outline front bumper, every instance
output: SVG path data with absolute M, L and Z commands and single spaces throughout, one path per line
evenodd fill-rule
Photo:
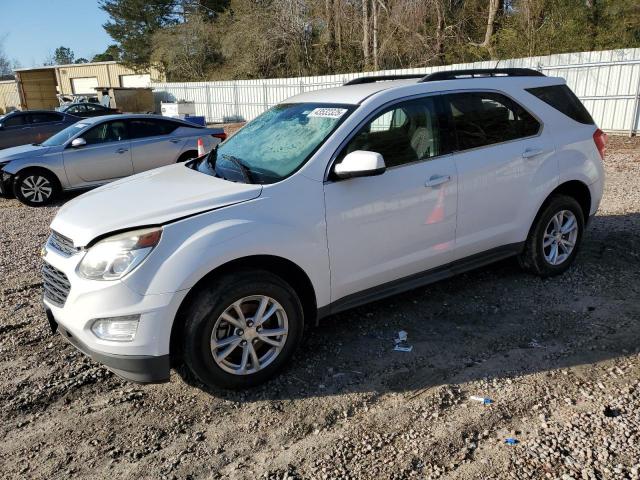
M 83 255 L 81 253 L 69 256 L 60 255 L 48 242 L 44 251 L 44 261 L 66 275 L 70 288 L 63 304 L 53 301 L 45 295 L 43 300 L 49 321 L 71 343 L 79 350 L 98 362 L 102 363 L 121 377 L 137 382 L 161 382 L 169 379 L 170 341 L 173 322 L 180 305 L 188 290 L 156 295 L 142 295 L 132 290 L 122 281 L 94 281 L 83 279 L 76 274 L 76 267 Z M 98 338 L 91 330 L 92 323 L 98 318 L 121 317 L 120 316 L 136 315 L 140 318 L 134 340 L 125 342 L 111 341 Z
M 7 197 L 13 197 L 13 176 L 9 174 L 4 172 L 0 168 L 0 196 Z
M 80 351 L 91 358 L 95 361 L 104 365 L 116 374 L 121 377 L 128 380 L 140 383 L 159 383 L 169 381 L 170 363 L 170 355 L 155 356 L 133 355 L 117 355 L 95 351 L 73 336 L 73 334 L 63 327 L 58 324 L 49 308 L 45 307 L 46 314 L 53 333 L 57 330 L 67 341 Z

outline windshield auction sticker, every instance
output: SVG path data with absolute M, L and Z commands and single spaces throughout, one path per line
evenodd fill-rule
M 306 115 L 309 117 L 336 118 L 335 119 L 342 117 L 347 111 L 347 109 L 337 108 L 316 108 Z

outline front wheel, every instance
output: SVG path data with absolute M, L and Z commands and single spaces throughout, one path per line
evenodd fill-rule
M 59 192 L 59 185 L 56 177 L 51 173 L 39 170 L 34 170 L 19 173 L 15 179 L 13 188 L 15 197 L 21 202 L 29 206 L 35 207 L 47 205 L 55 199 Z
M 303 311 L 299 300 L 293 289 L 279 277 L 265 271 L 251 270 L 223 276 L 197 294 L 187 311 L 183 347 L 185 363 L 197 378 L 208 386 L 237 389 L 248 388 L 267 381 L 283 369 L 293 354 L 302 336 L 303 328 Z
M 584 216 L 581 206 L 574 198 L 564 195 L 555 195 L 550 200 L 535 222 L 526 241 L 524 250 L 519 259 L 522 266 L 540 276 L 545 277 L 561 274 L 569 268 L 575 259 L 584 231 Z

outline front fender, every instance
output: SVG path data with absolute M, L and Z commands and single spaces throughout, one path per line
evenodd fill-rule
M 61 153 L 57 152 L 38 157 L 31 157 L 16 159 L 11 161 L 3 167 L 3 171 L 13 176 L 28 168 L 40 168 L 52 172 L 58 179 L 64 189 L 68 184 Z
M 162 294 L 190 289 L 200 280 L 213 270 L 231 261 L 257 255 L 268 255 L 282 258 L 295 264 L 305 272 L 313 284 L 318 307 L 329 303 L 330 294 L 329 271 L 329 259 L 326 241 L 326 229 L 324 219 L 323 202 L 303 202 L 299 205 L 288 204 L 288 208 L 278 208 L 276 198 L 266 196 L 257 199 L 181 220 L 165 226 L 161 240 L 156 249 L 143 264 L 123 281 L 136 292 L 147 295 Z M 321 193 L 322 185 L 311 182 L 314 187 Z

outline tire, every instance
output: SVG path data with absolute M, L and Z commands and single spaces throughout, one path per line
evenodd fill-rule
M 182 163 L 198 157 L 198 155 L 197 151 L 187 151 L 180 155 L 180 156 L 176 162 L 177 163 Z
M 579 203 L 572 197 L 564 195 L 553 195 L 548 201 L 536 218 L 525 243 L 525 247 L 519 258 L 520 265 L 527 270 L 541 277 L 549 277 L 563 273 L 572 265 L 578 252 L 584 231 L 584 213 Z M 558 231 L 557 226 L 562 222 L 562 228 Z M 556 255 L 554 259 L 554 246 Z
M 56 199 L 59 195 L 61 189 L 57 177 L 51 172 L 44 170 L 27 170 L 23 172 L 19 172 L 14 181 L 13 190 L 15 197 L 22 203 L 29 206 L 36 207 L 47 205 Z
M 187 309 L 183 340 L 183 358 L 190 371 L 203 383 L 210 387 L 220 387 L 228 389 L 244 389 L 264 383 L 280 372 L 291 358 L 302 337 L 304 326 L 303 310 L 299 299 L 293 289 L 280 278 L 268 272 L 259 270 L 246 270 L 223 276 L 196 294 Z M 253 318 L 262 305 L 263 299 L 267 299 L 263 310 L 267 318 L 260 327 L 259 318 Z M 232 305 L 244 299 L 240 306 L 246 323 Z M 264 338 L 280 344 L 280 348 L 265 342 Z M 287 334 L 276 336 L 272 332 L 283 332 Z M 268 331 L 273 335 L 259 336 Z M 220 343 L 217 347 L 214 343 L 214 338 Z M 261 368 L 256 368 L 256 359 Z M 245 369 L 242 374 L 243 361 Z M 228 320 L 230 316 L 234 324 Z M 214 350 L 218 358 L 214 358 Z

